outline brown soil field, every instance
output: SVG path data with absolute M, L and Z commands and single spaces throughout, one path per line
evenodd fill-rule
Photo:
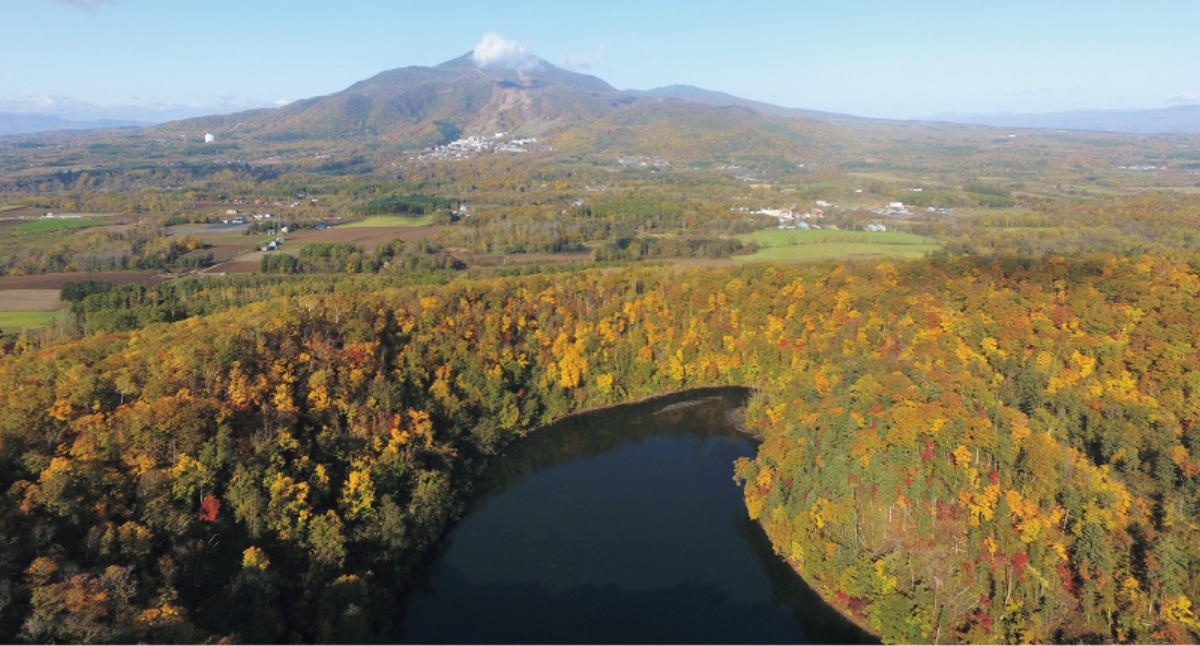
M 253 245 L 244 243 L 242 244 L 216 244 L 206 249 L 190 252 L 194 254 L 212 253 L 214 262 L 225 262 L 249 250 L 253 249 Z
M 334 227 L 321 230 L 313 229 L 304 229 L 287 236 L 287 245 L 292 245 L 319 242 L 351 242 L 361 245 L 367 252 L 372 251 L 378 246 L 398 238 L 407 242 L 423 240 L 436 236 L 446 226 L 440 225 L 419 227 Z
M 0 276 L 0 290 L 38 290 L 47 289 L 58 290 L 67 282 L 78 282 L 86 280 L 93 280 L 109 282 L 116 284 L 139 284 L 148 285 L 160 282 L 165 279 L 156 272 L 144 271 L 124 272 L 64 273 L 54 273 L 24 276 Z
M 53 311 L 61 308 L 63 304 L 59 297 L 61 291 L 57 289 L 7 289 L 0 291 L 0 310 L 17 311 Z
M 253 274 L 258 273 L 261 263 L 257 260 L 237 260 L 239 261 L 230 262 L 209 268 L 203 272 L 206 275 L 241 274 Z
M 24 207 L 0 212 L 0 218 L 6 220 L 14 220 L 40 218 L 50 209 L 29 207 Z

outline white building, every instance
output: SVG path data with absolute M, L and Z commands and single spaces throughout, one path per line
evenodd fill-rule
M 205 133 L 204 138 L 204 143 L 211 143 L 215 142 L 216 138 L 213 133 Z

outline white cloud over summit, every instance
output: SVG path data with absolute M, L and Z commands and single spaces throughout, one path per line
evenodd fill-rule
M 509 40 L 494 32 L 489 32 L 483 36 L 480 42 L 476 44 L 472 52 L 472 58 L 476 65 L 482 68 L 503 68 L 519 70 L 527 70 L 539 65 L 539 60 L 531 54 L 526 46 L 516 41 Z

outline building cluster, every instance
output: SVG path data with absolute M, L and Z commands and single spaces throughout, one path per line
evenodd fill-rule
M 903 202 L 895 201 L 889 203 L 886 207 L 875 209 L 874 212 L 880 215 L 892 217 L 906 217 L 912 214 Z
M 622 166 L 627 167 L 657 169 L 666 169 L 672 165 L 669 161 L 659 157 L 654 157 L 639 155 L 622 155 L 617 157 L 617 162 Z
M 536 150 L 549 149 L 545 147 L 538 147 L 538 138 L 508 138 L 508 132 L 498 132 L 491 136 L 470 136 L 452 141 L 446 144 L 424 149 L 416 155 L 415 160 L 465 160 L 480 154 L 509 153 L 524 153 Z
M 789 208 L 783 209 L 765 208 L 752 211 L 745 207 L 735 207 L 732 211 L 737 211 L 769 216 L 778 219 L 777 229 L 800 229 L 821 228 L 818 222 L 825 218 L 825 208 L 830 206 L 827 202 L 818 201 L 818 208 L 813 208 L 806 211 L 800 211 L 795 204 Z
M 222 224 L 228 224 L 232 225 L 245 224 L 248 216 L 251 220 L 259 221 L 270 220 L 276 216 L 272 213 L 258 213 L 247 216 L 242 214 L 237 210 L 233 209 L 229 209 L 225 211 L 225 215 L 231 217 L 226 217 L 222 219 Z

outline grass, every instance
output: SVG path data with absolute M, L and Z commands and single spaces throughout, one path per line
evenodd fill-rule
M 16 230 L 20 231 L 35 232 L 60 231 L 74 229 L 106 225 L 107 223 L 99 220 L 83 219 L 63 219 L 56 218 L 52 219 L 42 219 L 34 220 L 17 225 Z
M 941 243 L 931 238 L 899 232 L 870 232 L 823 230 L 764 230 L 738 237 L 747 242 L 756 242 L 760 249 L 753 254 L 732 256 L 734 260 L 742 262 L 781 261 L 795 261 L 863 257 L 882 257 L 919 258 L 942 247 Z
M 0 331 L 6 332 L 36 328 L 48 325 L 65 310 L 55 311 L 0 311 Z
M 18 209 L 23 207 L 21 205 L 13 204 L 0 204 L 0 212 Z
M 428 226 L 433 224 L 434 217 L 431 213 L 427 215 L 413 217 L 396 215 L 383 215 L 369 216 L 361 220 L 338 226 L 342 228 L 375 227 L 407 227 Z

